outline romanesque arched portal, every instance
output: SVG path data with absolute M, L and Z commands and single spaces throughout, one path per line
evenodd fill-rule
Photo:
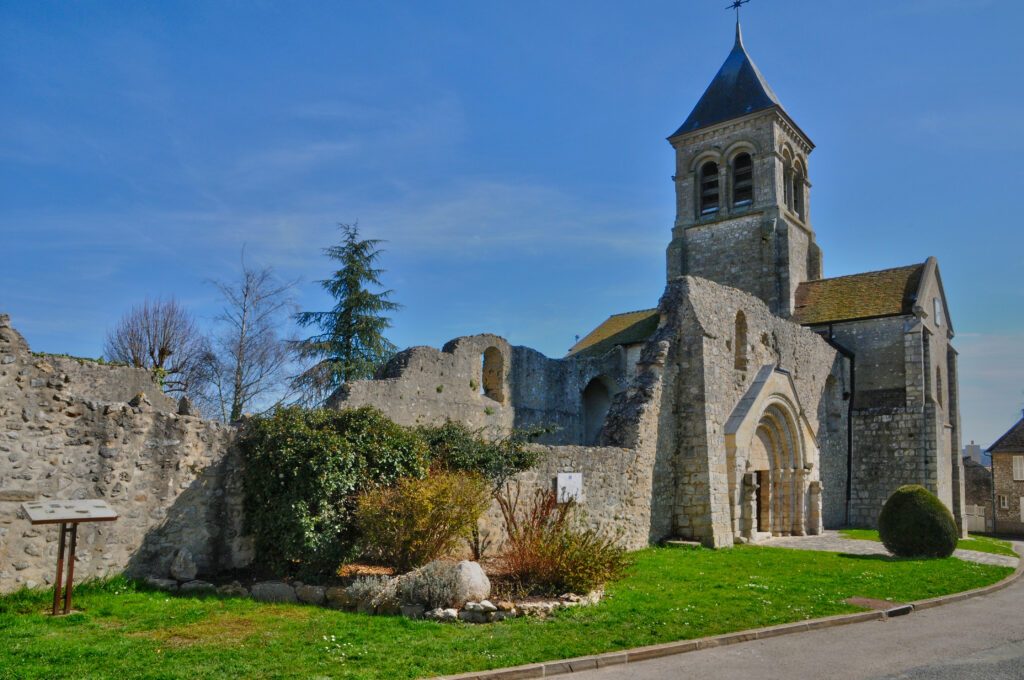
M 818 451 L 813 430 L 803 415 L 789 375 L 768 365 L 762 369 L 748 393 L 736 408 L 726 425 L 726 437 L 730 493 L 730 508 L 734 539 L 746 541 L 773 536 L 815 534 L 821 531 L 820 493 L 821 487 L 818 478 Z

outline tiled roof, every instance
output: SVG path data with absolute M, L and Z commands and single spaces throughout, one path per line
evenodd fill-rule
M 1024 452 L 1024 417 L 1008 431 L 997 440 L 987 451 L 994 453 L 1005 451 Z
M 924 263 L 897 268 L 801 283 L 796 290 L 793 320 L 804 325 L 815 325 L 833 322 L 878 317 L 911 314 L 920 282 Z
M 693 131 L 758 111 L 775 107 L 782 108 L 778 99 L 746 51 L 742 41 L 739 25 L 737 23 L 736 38 L 733 49 L 689 116 L 671 137 Z
M 628 345 L 646 341 L 657 328 L 660 317 L 657 309 L 648 309 L 613 315 L 575 344 L 569 351 L 568 356 L 584 354 L 597 356 L 603 354 L 617 345 Z

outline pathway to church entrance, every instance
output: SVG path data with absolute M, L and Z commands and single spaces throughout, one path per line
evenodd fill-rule
M 883 544 L 876 541 L 851 539 L 843 537 L 835 531 L 825 531 L 821 535 L 809 536 L 776 537 L 760 542 L 759 545 L 774 547 L 822 551 L 862 555 L 889 555 Z M 956 549 L 954 557 L 967 561 L 1015 568 L 1018 564 L 1018 558 L 969 550 Z

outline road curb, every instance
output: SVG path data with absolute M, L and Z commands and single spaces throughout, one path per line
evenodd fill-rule
M 809 620 L 689 640 L 678 641 L 600 654 L 524 665 L 520 666 L 443 676 L 439 680 L 521 680 L 546 677 L 631 663 L 701 650 L 814 630 L 818 630 L 869 621 L 880 621 L 997 592 L 1019 580 L 1024 574 L 1024 558 L 1022 556 L 1015 571 L 1003 580 L 987 586 L 944 596 L 917 601 L 880 611 L 868 611 Z M 1024 555 L 1024 546 L 1015 544 L 1018 554 Z

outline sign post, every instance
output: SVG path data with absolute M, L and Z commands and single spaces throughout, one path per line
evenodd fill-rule
M 52 611 L 52 615 L 57 615 L 63 599 L 62 614 L 68 614 L 71 610 L 76 547 L 77 541 L 77 525 L 84 522 L 113 521 L 119 517 L 104 500 L 93 500 L 59 501 L 36 501 L 24 503 L 22 507 L 33 525 L 46 524 L 60 524 L 60 530 Z M 67 558 L 66 585 L 62 588 L 62 579 L 66 554 Z

